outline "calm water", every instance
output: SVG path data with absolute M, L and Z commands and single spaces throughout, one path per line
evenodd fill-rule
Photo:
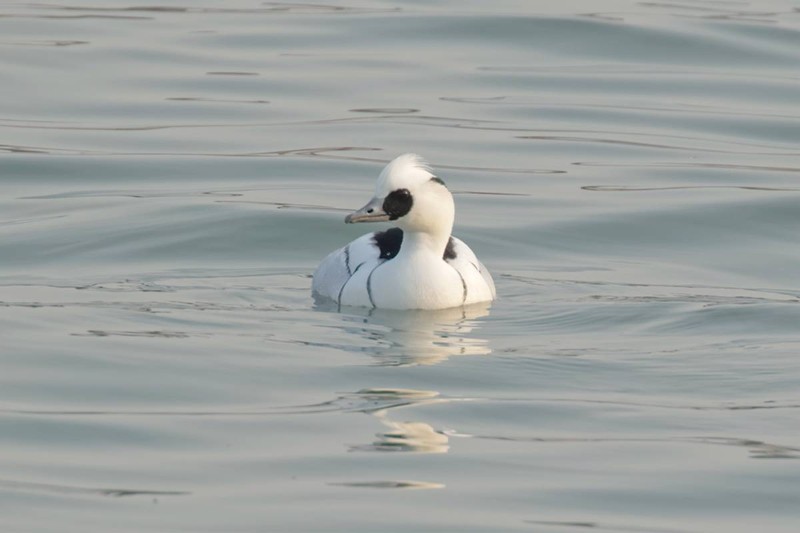
M 333 5 L 247 1 L 130 3 L 99 0 L 79 4 L 6 3 L 0 7 L 0 520 L 3 532 L 206 531 L 210 532 L 339 531 L 795 533 L 800 524 L 800 2 L 787 0 L 566 1 L 363 1 Z M 434 313 L 335 312 L 312 305 L 309 276 L 322 256 L 369 229 L 343 225 L 343 214 L 367 201 L 383 163 L 408 150 L 423 154 L 456 194 L 456 230 L 495 275 L 500 299 L 491 306 Z

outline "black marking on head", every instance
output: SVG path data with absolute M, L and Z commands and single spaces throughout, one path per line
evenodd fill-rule
M 382 207 L 385 213 L 389 215 L 389 220 L 396 220 L 401 217 L 406 215 L 410 210 L 413 204 L 413 198 L 410 192 L 406 189 L 397 189 L 388 194 L 384 200 Z
M 448 241 L 443 256 L 443 260 L 447 261 L 448 260 L 457 259 L 457 254 L 455 251 L 455 243 L 451 235 Z
M 380 232 L 373 232 L 373 240 L 380 250 L 379 259 L 391 259 L 395 257 L 399 251 L 403 240 L 403 230 L 396 227 Z
M 430 179 L 430 180 L 440 184 L 446 187 L 446 185 L 444 181 L 438 177 L 435 176 Z

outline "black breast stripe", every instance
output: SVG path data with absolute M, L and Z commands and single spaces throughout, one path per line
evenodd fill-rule
M 373 232 L 373 242 L 378 248 L 380 259 L 392 259 L 397 255 L 401 247 L 403 239 L 403 231 L 399 228 L 395 227 L 381 232 Z
M 455 251 L 455 243 L 451 235 L 448 240 L 443 256 L 444 261 L 455 259 L 457 258 L 457 254 Z
M 349 276 L 352 276 L 352 273 L 350 265 L 350 244 L 348 244 L 345 248 L 344 252 L 345 254 L 345 261 L 347 272 Z

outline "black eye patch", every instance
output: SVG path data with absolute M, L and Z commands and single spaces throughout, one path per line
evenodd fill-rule
M 396 220 L 409 212 L 413 204 L 413 198 L 410 192 L 406 189 L 397 189 L 399 190 L 392 191 L 385 199 L 382 206 L 385 213 L 389 215 L 389 220 Z

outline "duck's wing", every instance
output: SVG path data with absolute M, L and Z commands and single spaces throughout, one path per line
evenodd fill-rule
M 358 269 L 365 264 L 388 260 L 396 256 L 401 246 L 403 233 L 400 228 L 392 228 L 385 231 L 375 232 L 366 234 L 353 241 L 346 246 L 332 252 L 323 260 L 313 274 L 312 291 L 316 294 L 338 301 L 343 287 Z
M 496 298 L 496 291 L 493 279 L 487 268 L 482 263 L 471 249 L 461 240 L 451 236 L 445 251 L 444 258 L 446 262 L 454 267 L 459 272 L 472 295 L 468 294 L 468 301 L 479 301 L 492 300 Z M 479 280 L 484 280 L 481 284 Z

